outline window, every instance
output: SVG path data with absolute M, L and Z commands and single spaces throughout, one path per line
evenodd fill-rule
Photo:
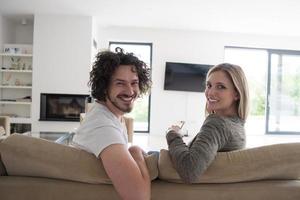
M 137 132 L 148 132 L 149 134 L 150 120 L 150 104 L 151 96 L 149 95 L 144 95 L 136 101 L 133 109 L 132 112 L 128 113 L 127 116 L 131 116 L 134 120 L 134 131 Z M 142 60 L 151 68 L 152 56 L 152 44 L 150 43 L 136 43 L 116 42 L 110 42 L 109 45 L 110 50 L 114 51 L 116 47 L 121 47 L 126 52 L 131 52 L 135 54 L 138 58 Z
M 292 133 L 296 132 L 300 133 L 299 120 L 300 122 L 300 55 L 294 55 L 290 52 L 272 51 L 269 56 L 270 56 L 270 63 L 269 88 L 269 93 L 268 104 L 269 108 L 267 111 L 267 128 L 268 132 L 273 133 L 284 132 L 288 133 Z
M 265 49 L 246 48 L 234 47 L 225 47 L 224 61 L 240 65 L 245 72 L 248 81 L 250 93 L 250 113 L 246 125 L 247 134 L 271 133 L 274 134 L 300 134 L 300 126 L 296 125 L 300 118 L 300 52 L 296 51 Z

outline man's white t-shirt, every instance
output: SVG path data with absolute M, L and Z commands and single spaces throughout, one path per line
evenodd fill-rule
M 105 106 L 97 102 L 95 102 L 93 106 L 90 110 L 86 115 L 81 125 L 76 132 L 73 138 L 73 146 L 80 148 L 94 154 L 97 158 L 101 152 L 107 147 L 113 144 L 123 144 L 127 145 L 128 141 L 127 131 L 125 123 L 121 123 L 119 119 Z

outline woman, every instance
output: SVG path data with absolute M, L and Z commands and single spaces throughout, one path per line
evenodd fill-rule
M 244 125 L 248 112 L 248 99 L 249 99 L 247 82 L 243 70 L 239 66 L 227 63 L 223 63 L 215 66 L 209 70 L 206 80 L 206 87 L 205 91 L 206 101 L 206 118 L 199 132 L 187 147 L 179 133 L 180 129 L 178 126 L 171 126 L 166 136 L 170 155 L 173 163 L 177 171 L 184 182 L 189 183 L 195 182 L 211 163 L 214 159 L 218 151 L 229 151 L 244 148 L 245 146 L 245 136 Z

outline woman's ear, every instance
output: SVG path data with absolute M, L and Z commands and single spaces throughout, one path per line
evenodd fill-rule
M 234 99 L 236 101 L 240 99 L 240 97 L 238 93 L 236 92 Z

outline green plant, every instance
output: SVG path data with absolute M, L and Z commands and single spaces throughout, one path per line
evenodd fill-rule
M 297 70 L 295 73 L 287 77 L 286 78 L 287 91 L 289 96 L 294 100 L 294 105 L 295 103 L 294 110 L 294 115 L 298 115 L 299 114 L 299 110 L 300 92 L 300 70 Z

